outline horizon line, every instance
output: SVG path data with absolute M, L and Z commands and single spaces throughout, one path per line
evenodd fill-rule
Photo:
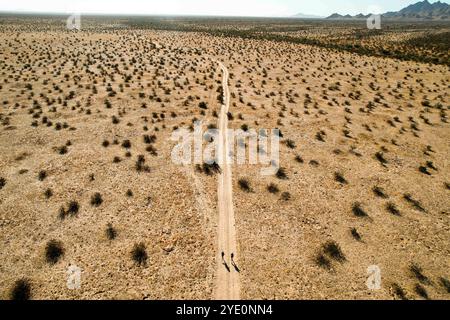
M 293 15 L 275 16 L 250 16 L 228 15 L 221 15 L 213 14 L 209 15 L 205 14 L 179 14 L 162 13 L 158 14 L 144 13 L 110 13 L 88 12 L 64 12 L 48 11 L 24 11 L 20 10 L 16 11 L 4 11 L 0 10 L 0 15 L 14 14 L 33 15 L 42 15 L 65 16 L 69 16 L 73 14 L 78 14 L 88 16 L 108 16 L 131 17 L 135 16 L 140 17 L 208 17 L 231 18 L 277 18 L 315 20 L 320 20 L 325 19 L 329 16 L 319 16 L 312 14 L 305 14 L 301 13 Z M 298 17 L 299 14 L 307 16 L 315 16 L 310 18 L 308 17 Z

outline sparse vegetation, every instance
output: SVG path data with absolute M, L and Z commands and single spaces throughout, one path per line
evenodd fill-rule
M 353 206 L 352 210 L 354 215 L 358 217 L 368 217 L 368 215 L 363 209 L 360 203 L 355 203 Z
M 336 172 L 334 176 L 335 180 L 336 181 L 341 184 L 345 185 L 349 183 L 348 182 L 341 173 Z
M 108 224 L 106 231 L 106 235 L 109 240 L 113 240 L 116 239 L 117 235 L 117 231 L 116 230 L 112 225 L 113 224 Z
M 245 178 L 242 178 L 238 180 L 239 187 L 244 191 L 247 192 L 251 192 L 252 190 L 250 186 L 250 182 Z
M 56 264 L 59 260 L 64 254 L 64 249 L 62 244 L 60 241 L 52 240 L 47 243 L 45 250 L 45 255 L 46 261 L 50 264 Z
M 13 286 L 10 292 L 10 299 L 12 300 L 19 301 L 23 301 L 30 300 L 31 296 L 31 285 L 29 280 L 25 278 L 16 281 Z
M 401 216 L 401 214 L 397 207 L 394 203 L 389 203 L 386 205 L 386 209 L 389 210 L 387 211 L 393 215 L 397 216 Z
M 339 262 L 343 262 L 347 260 L 346 259 L 340 247 L 337 243 L 333 241 L 330 241 L 326 243 L 323 248 L 324 253 L 328 255 L 331 258 Z
M 131 252 L 131 255 L 133 260 L 137 265 L 141 266 L 146 264 L 148 257 L 146 250 L 146 246 L 142 243 L 137 243 L 139 244 L 135 244 Z
M 97 192 L 97 193 L 94 194 L 91 198 L 91 205 L 95 207 L 99 207 L 103 202 L 103 200 L 101 194 Z

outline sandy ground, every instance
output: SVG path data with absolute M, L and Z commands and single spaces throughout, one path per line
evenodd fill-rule
M 0 177 L 6 180 L 0 192 L 0 298 L 8 299 L 15 281 L 22 278 L 30 279 L 32 299 L 216 299 L 220 275 L 217 245 L 221 236 L 235 250 L 239 267 L 240 299 L 400 299 L 403 295 L 410 299 L 449 299 L 446 283 L 450 277 L 449 162 L 448 86 L 450 73 L 447 67 L 361 56 L 300 45 L 207 36 L 192 33 L 143 31 L 71 33 L 60 31 L 30 32 L 1 32 Z M 251 128 L 281 129 L 283 135 L 279 162 L 288 178 L 262 177 L 259 166 L 232 166 L 232 192 L 236 230 L 236 245 L 230 232 L 221 232 L 221 218 L 218 202 L 218 176 L 208 176 L 191 166 L 177 166 L 170 161 L 174 142 L 169 140 L 174 129 L 191 126 L 194 119 L 217 125 L 221 111 L 217 97 L 223 74 L 210 57 L 223 62 L 229 71 L 230 111 L 234 115 L 227 127 L 239 129 L 244 123 Z M 46 262 L 45 247 L 51 239 L 61 241 L 65 252 L 54 265 Z M 83 270 L 80 290 L 66 288 L 68 266 L 76 265 Z M 367 289 L 368 267 L 376 264 L 381 270 L 382 281 L 380 290 Z M 148 259 L 140 265 L 130 257 L 134 245 L 144 243 Z M 59 209 L 77 200 L 79 213 L 60 220 Z M 144 135 L 155 135 L 156 156 L 144 140 Z M 136 171 L 138 155 L 143 155 L 149 170 Z M 104 200 L 99 207 L 91 205 L 91 197 L 98 191 Z M 252 192 L 241 190 L 237 180 L 247 178 Z M 112 241 L 105 234 L 109 223 L 118 233 Z M 368 217 L 356 216 L 353 207 L 358 203 Z M 386 198 L 375 195 L 374 186 L 383 189 Z M 338 247 L 339 254 L 324 247 L 331 242 Z M 271 194 L 266 187 L 274 183 L 280 191 Z M 59 154 L 60 148 L 68 143 L 66 154 Z M 130 140 L 131 148 L 121 147 L 125 140 Z M 39 172 L 46 171 L 46 178 L 39 180 Z M 199 108 L 199 102 L 207 102 L 207 109 Z M 53 192 L 49 199 L 44 194 L 48 188 Z M 347 182 L 336 181 L 336 172 Z M 398 208 L 398 216 L 386 208 Z M 227 297 L 236 297 L 234 288 Z

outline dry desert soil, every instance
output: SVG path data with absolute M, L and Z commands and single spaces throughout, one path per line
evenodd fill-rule
M 41 30 L 42 21 L 9 19 L 0 24 L 0 298 L 5 299 L 327 299 L 450 299 L 450 126 L 448 122 L 450 70 L 445 63 L 428 64 L 423 62 L 368 55 L 292 42 L 171 30 L 90 24 L 79 32 L 66 30 L 60 20 Z M 204 128 L 218 128 L 225 146 L 224 129 L 281 130 L 280 169 L 273 177 L 259 174 L 263 165 L 178 165 L 170 158 L 176 142 L 170 138 L 176 129 L 192 130 L 195 121 L 202 121 Z M 81 286 L 74 290 L 67 287 L 69 266 L 81 267 Z M 369 266 L 377 266 L 381 273 L 381 286 L 374 291 L 367 286 Z

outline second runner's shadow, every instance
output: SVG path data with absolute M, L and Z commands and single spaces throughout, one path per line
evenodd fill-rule
M 231 263 L 235 270 L 239 273 L 240 273 L 240 270 L 234 261 L 234 255 L 232 252 L 231 257 Z
M 223 251 L 222 253 L 222 263 L 228 272 L 231 272 L 230 268 L 226 262 L 224 258 L 225 257 L 225 253 Z

